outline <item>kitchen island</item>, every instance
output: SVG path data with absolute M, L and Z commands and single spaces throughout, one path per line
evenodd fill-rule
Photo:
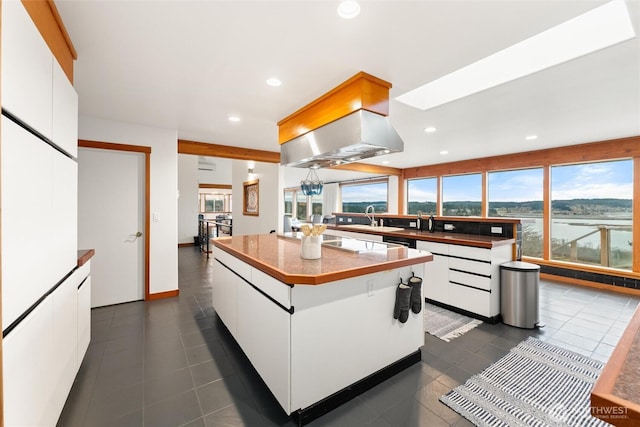
M 423 314 L 410 312 L 407 322 L 402 323 L 393 318 L 396 290 L 401 280 L 405 283 L 412 275 L 423 277 L 426 263 L 433 259 L 429 252 L 375 242 L 352 239 L 341 240 L 324 236 L 321 259 L 309 260 L 300 258 L 300 243 L 297 232 L 280 235 L 276 234 L 241 236 L 213 239 L 214 262 L 213 307 L 285 412 L 302 425 L 345 402 L 421 359 L 420 347 L 424 345 Z

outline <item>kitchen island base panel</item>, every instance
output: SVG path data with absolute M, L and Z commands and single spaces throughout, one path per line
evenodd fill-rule
M 421 361 L 421 351 L 418 350 L 413 353 L 396 362 L 365 378 L 314 404 L 306 408 L 295 411 L 290 416 L 297 426 L 303 426 L 336 408 L 342 405 L 386 380 L 392 377 L 411 366 Z
M 396 290 L 401 278 L 404 283 L 411 275 L 422 276 L 423 264 L 411 266 L 342 280 L 318 286 L 295 286 L 292 290 L 292 304 L 296 310 L 291 319 L 291 409 L 304 408 L 407 356 L 424 345 L 423 314 L 410 313 L 406 323 L 402 323 L 392 317 L 395 304 Z

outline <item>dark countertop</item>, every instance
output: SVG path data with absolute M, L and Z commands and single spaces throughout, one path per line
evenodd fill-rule
M 95 250 L 93 249 L 87 249 L 83 250 L 78 250 L 77 253 L 77 267 L 79 267 L 83 265 L 91 259 L 95 254 Z
M 339 249 L 322 246 L 322 258 L 313 260 L 302 259 L 300 255 L 300 241 L 287 237 L 275 234 L 249 235 L 215 238 L 211 240 L 215 247 L 225 251 L 269 275 L 286 284 L 297 284 L 318 285 L 343 279 L 397 268 L 432 261 L 433 257 L 430 252 L 411 249 L 401 246 L 388 249 L 357 253 L 352 253 Z
M 476 235 L 470 234 L 439 232 L 431 233 L 427 231 L 422 231 L 410 229 L 406 229 L 401 231 L 383 231 L 381 226 L 377 229 L 357 227 L 353 227 L 348 225 L 328 225 L 327 229 L 332 229 L 346 231 L 363 233 L 377 235 L 401 237 L 434 242 L 486 248 L 490 248 L 505 245 L 515 244 L 515 238 L 510 238 Z

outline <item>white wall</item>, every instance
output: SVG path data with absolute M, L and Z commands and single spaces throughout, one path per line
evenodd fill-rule
M 233 183 L 232 181 L 233 201 L 232 215 L 233 219 L 233 235 L 266 234 L 273 230 L 282 229 L 281 219 L 284 213 L 282 187 L 282 168 L 279 164 L 260 162 L 255 162 L 254 173 L 251 177 L 247 171 L 249 162 L 242 160 L 233 160 L 232 169 Z M 259 178 L 259 216 L 242 215 L 243 203 L 243 182 Z
M 198 198 L 198 157 L 193 155 L 178 154 L 178 190 L 179 194 L 178 203 L 178 243 L 193 243 L 193 236 L 198 235 L 198 215 L 199 211 Z
M 82 139 L 123 144 L 127 144 L 151 147 L 151 166 L 150 193 L 151 213 L 157 215 L 159 221 L 150 223 L 150 294 L 178 289 L 177 246 L 178 237 L 177 202 L 177 134 L 175 130 L 150 127 L 80 116 L 78 138 Z
M 211 168 L 216 170 L 205 170 L 197 169 L 199 183 L 214 184 L 221 184 L 232 185 L 232 160 L 223 158 L 214 158 L 210 157 L 206 160 L 210 163 L 198 163 L 198 167 L 203 169 L 206 168 Z M 199 156 L 191 156 L 197 159 Z

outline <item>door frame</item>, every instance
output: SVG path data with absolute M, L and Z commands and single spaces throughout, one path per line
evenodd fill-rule
M 78 139 L 78 148 L 90 148 L 119 151 L 143 153 L 145 156 L 145 183 L 144 234 L 144 300 L 156 299 L 151 297 L 150 290 L 149 274 L 150 272 L 150 259 L 149 255 L 150 243 L 150 163 L 151 147 L 125 144 L 121 144 L 104 142 Z

